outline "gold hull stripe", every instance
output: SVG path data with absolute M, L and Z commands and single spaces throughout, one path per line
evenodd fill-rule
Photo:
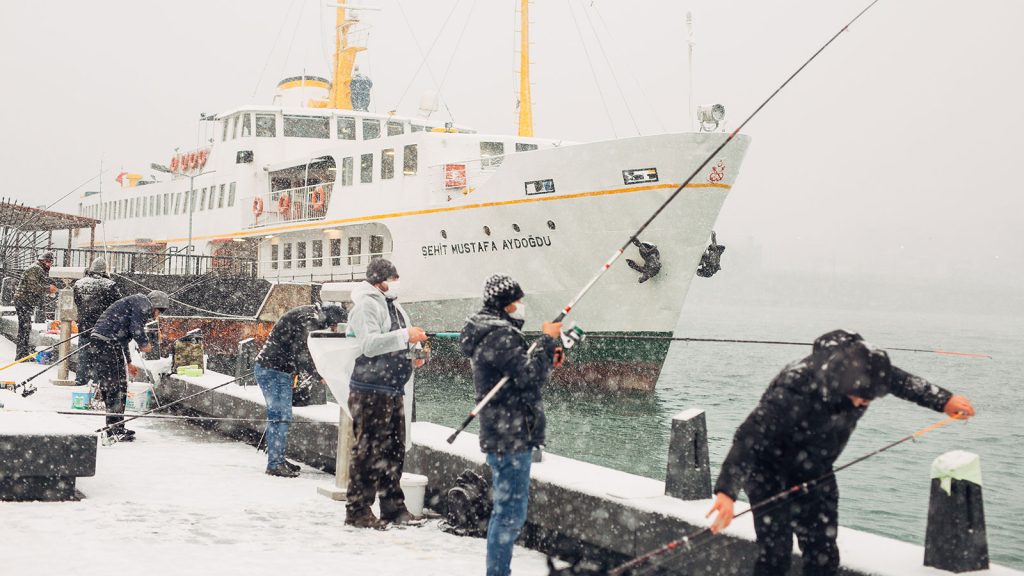
M 277 233 L 305 229 L 329 227 L 337 225 L 404 217 L 519 204 L 572 199 L 630 193 L 650 190 L 669 189 L 676 189 L 679 184 L 667 183 L 654 185 L 627 187 L 562 195 L 489 202 L 448 207 L 441 207 L 412 211 L 389 213 L 332 220 L 322 220 L 228 233 L 193 237 L 191 241 L 230 238 L 257 237 Z M 732 185 L 717 183 L 688 184 L 685 188 L 709 188 L 730 189 Z M 188 237 L 153 241 L 160 243 L 188 242 Z M 123 245 L 134 245 L 135 241 L 106 242 L 106 246 Z

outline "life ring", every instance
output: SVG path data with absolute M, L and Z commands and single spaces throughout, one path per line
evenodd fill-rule
M 169 168 L 171 172 L 177 172 L 178 170 L 180 161 L 178 156 L 176 155 L 171 159 Z
M 198 167 L 200 168 L 204 167 L 207 161 L 208 157 L 208 150 L 203 149 L 198 152 Z
M 197 165 L 197 160 L 198 156 L 196 152 L 194 151 L 188 153 L 187 166 L 189 170 L 194 169 Z
M 264 200 L 260 197 L 254 197 L 252 205 L 252 212 L 257 219 L 263 212 L 264 208 Z
M 324 209 L 326 200 L 325 192 L 322 186 L 318 186 L 310 193 L 310 201 L 313 209 L 319 211 Z
M 290 204 L 291 204 L 289 195 L 287 193 L 283 193 L 279 196 L 278 203 L 278 211 L 283 214 L 287 214 L 290 208 Z

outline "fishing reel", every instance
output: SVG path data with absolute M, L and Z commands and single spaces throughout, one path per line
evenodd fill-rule
M 407 353 L 407 358 L 412 361 L 421 360 L 426 364 L 430 361 L 431 353 L 430 341 L 429 339 L 422 342 L 422 346 L 410 348 Z
M 571 323 L 561 334 L 561 338 L 562 348 L 567 351 L 585 340 L 585 333 L 583 329 L 574 323 Z

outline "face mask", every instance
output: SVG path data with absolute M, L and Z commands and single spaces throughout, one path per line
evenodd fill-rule
M 391 299 L 397 299 L 400 293 L 400 284 L 398 280 L 394 281 L 388 281 L 388 290 L 383 293 L 386 298 Z
M 509 313 L 510 317 L 517 320 L 525 320 L 525 304 L 522 302 L 517 302 L 515 305 L 516 307 L 514 311 Z

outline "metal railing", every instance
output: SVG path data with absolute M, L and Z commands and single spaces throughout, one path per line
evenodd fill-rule
M 222 275 L 236 277 L 256 277 L 258 270 L 256 259 L 227 256 L 211 256 L 180 253 L 157 253 L 142 251 L 115 251 L 98 249 L 71 249 L 54 247 L 55 266 L 88 267 L 97 256 L 105 258 L 108 270 L 115 273 L 184 275 L 188 274 L 197 275 L 216 271 Z M 35 254 L 42 254 L 38 248 L 29 246 L 8 246 L 7 250 L 19 250 L 31 251 Z
M 266 279 L 282 281 L 307 281 L 316 283 L 331 282 L 353 281 L 365 279 L 367 266 L 372 259 L 383 257 L 390 259 L 392 252 L 345 254 L 332 256 L 328 255 L 321 257 L 306 257 L 306 266 L 299 267 L 299 259 L 291 259 L 291 267 L 285 268 L 285 260 L 262 260 L 258 261 L 259 276 Z M 349 264 L 349 258 L 358 258 L 360 264 Z M 323 260 L 320 266 L 313 266 L 315 262 Z M 340 264 L 332 264 L 336 260 L 340 260 Z
M 253 222 L 247 228 L 255 228 L 287 222 L 318 220 L 324 219 L 327 213 L 333 188 L 333 183 L 325 183 L 271 192 L 251 197 L 249 200 Z

